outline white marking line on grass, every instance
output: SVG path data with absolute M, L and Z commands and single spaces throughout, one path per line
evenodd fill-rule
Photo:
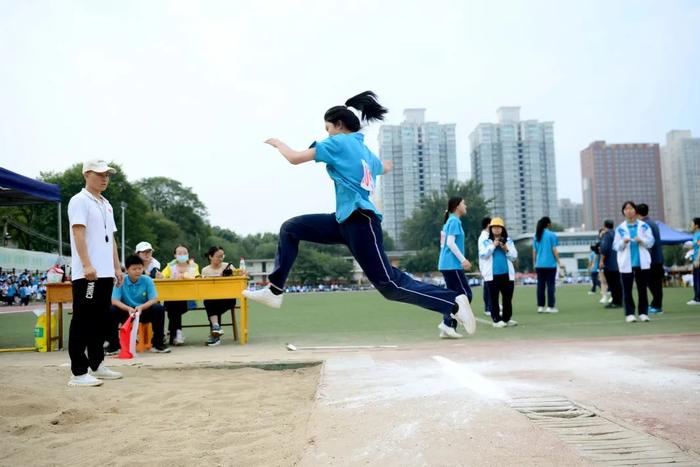
M 448 376 L 456 380 L 459 385 L 485 398 L 491 399 L 504 400 L 509 399 L 508 395 L 499 383 L 492 381 L 462 364 L 460 364 L 442 356 L 433 356 L 433 359 L 437 361 Z

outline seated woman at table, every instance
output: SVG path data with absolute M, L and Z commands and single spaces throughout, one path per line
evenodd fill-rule
M 234 308 L 236 301 L 235 299 L 217 299 L 215 300 L 204 300 L 204 304 L 210 324 L 211 332 L 206 344 L 208 346 L 215 346 L 220 344 L 220 340 L 223 333 L 221 326 L 221 317 L 223 313 Z M 212 246 L 208 251 L 206 255 L 210 264 L 202 269 L 202 277 L 210 277 L 231 276 L 233 273 L 233 264 L 224 262 L 225 256 L 223 248 L 219 246 Z
M 168 279 L 192 279 L 200 276 L 199 267 L 194 261 L 190 259 L 188 247 L 181 244 L 174 249 L 174 260 L 170 261 L 162 271 L 163 278 Z M 188 301 L 165 301 L 164 305 L 168 315 L 168 327 L 170 335 L 170 344 L 179 345 L 183 345 L 185 340 L 182 330 L 182 315 L 188 311 Z

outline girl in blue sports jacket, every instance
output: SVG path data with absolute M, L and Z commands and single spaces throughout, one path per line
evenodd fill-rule
M 379 104 L 373 91 L 366 91 L 347 100 L 345 105 L 331 107 L 324 115 L 325 128 L 329 137 L 313 144 L 308 150 L 296 151 L 278 139 L 269 139 L 265 142 L 274 147 L 293 165 L 314 161 L 326 164 L 326 171 L 335 184 L 336 212 L 331 214 L 308 214 L 289 219 L 281 225 L 274 270 L 269 276 L 269 286 L 256 291 L 243 291 L 246 298 L 274 308 L 281 307 L 286 280 L 297 256 L 300 240 L 323 244 L 345 244 L 376 289 L 387 299 L 416 305 L 440 313 L 444 320 L 454 318 L 464 326 L 469 335 L 475 332 L 476 323 L 466 295 L 415 280 L 391 265 L 384 251 L 381 223 L 381 215 L 370 199 L 374 190 L 376 177 L 392 169 L 391 163 L 383 162 L 364 144 L 364 135 L 360 133 L 361 121 L 370 122 L 383 119 L 387 109 Z

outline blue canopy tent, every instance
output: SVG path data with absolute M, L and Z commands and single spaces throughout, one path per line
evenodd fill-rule
M 63 248 L 61 222 L 61 206 L 60 187 L 54 184 L 50 184 L 21 175 L 1 167 L 0 168 L 0 206 L 7 206 L 26 205 L 48 203 L 58 203 L 58 247 L 60 259 L 63 257 L 62 252 Z
M 658 224 L 661 241 L 662 245 L 671 245 L 682 244 L 688 241 L 692 241 L 692 236 L 688 233 L 676 230 L 671 228 L 662 222 L 658 221 L 656 223 Z

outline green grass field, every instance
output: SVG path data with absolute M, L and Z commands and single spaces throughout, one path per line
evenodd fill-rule
M 441 315 L 412 306 L 386 301 L 376 291 L 299 294 L 287 294 L 282 310 L 272 310 L 253 303 L 250 314 L 250 345 L 282 344 L 292 342 L 298 345 L 381 345 L 433 341 L 437 340 L 437 326 Z M 520 286 L 516 288 L 514 302 L 514 318 L 521 324 L 515 328 L 495 329 L 479 321 L 476 334 L 469 340 L 489 340 L 556 339 L 654 334 L 695 333 L 700 332 L 700 307 L 692 307 L 685 304 L 691 297 L 691 290 L 678 288 L 665 289 L 664 307 L 666 312 L 659 317 L 652 316 L 652 323 L 625 323 L 622 310 L 606 310 L 598 303 L 599 295 L 587 295 L 587 286 L 564 286 L 557 289 L 558 314 L 548 315 L 535 313 L 535 286 Z M 0 348 L 33 346 L 33 328 L 36 317 L 30 313 L 0 314 Z M 188 345 L 203 345 L 208 332 L 206 328 L 185 329 Z M 476 287 L 473 305 L 477 319 L 488 320 L 483 314 L 482 288 Z M 205 311 L 191 311 L 184 316 L 184 324 L 197 324 L 206 323 Z M 229 326 L 223 345 L 232 345 Z M 70 315 L 65 315 L 66 340 Z

